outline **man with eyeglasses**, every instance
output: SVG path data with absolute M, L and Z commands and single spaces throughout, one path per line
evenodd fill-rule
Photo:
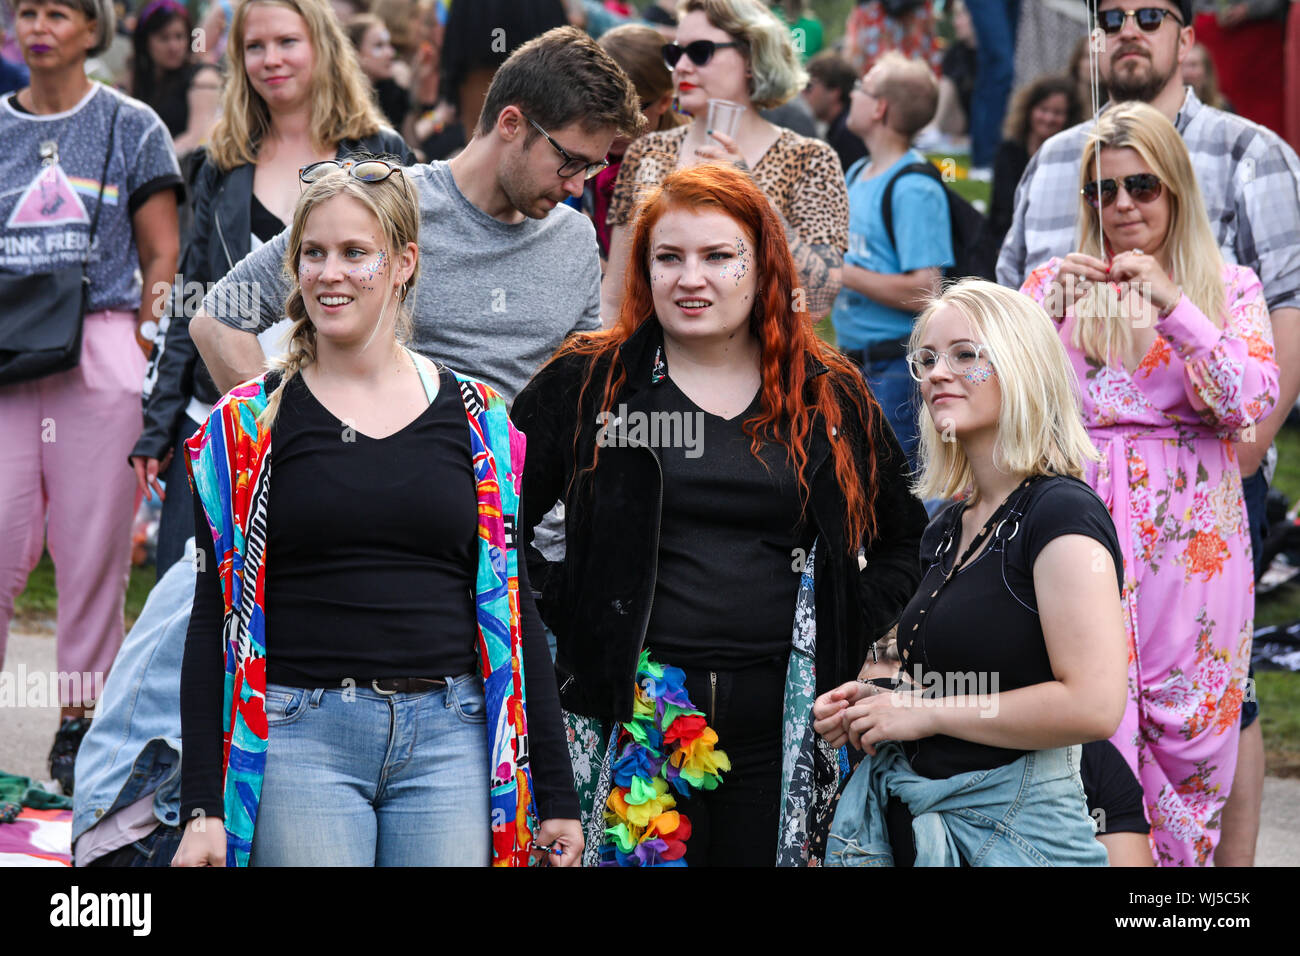
M 593 226 L 584 216 L 569 208 L 555 210 L 569 196 L 581 195 L 585 180 L 603 169 L 615 134 L 636 136 L 642 122 L 636 91 L 624 72 L 592 39 L 570 26 L 549 31 L 519 47 L 494 76 L 472 141 L 454 160 L 406 167 L 400 171 L 414 183 L 421 207 L 421 277 L 411 300 L 414 330 L 412 347 L 492 386 L 510 400 L 571 332 L 598 328 L 600 267 Z M 191 325 L 191 334 L 221 391 L 257 375 L 264 361 L 255 333 L 282 316 L 286 289 L 280 269 L 287 240 L 287 231 L 241 261 L 212 289 Z M 236 291 L 252 287 L 261 292 L 255 307 Z
M 1113 101 L 1139 100 L 1155 106 L 1171 120 L 1184 138 L 1222 254 L 1228 262 L 1249 266 L 1261 278 L 1271 317 L 1281 380 L 1277 410 L 1255 429 L 1254 440 L 1236 445 L 1257 564 L 1266 523 L 1264 505 L 1275 454 L 1269 454 L 1271 442 L 1300 393 L 1300 195 L 1300 158 L 1277 134 L 1237 116 L 1204 105 L 1181 80 L 1181 64 L 1195 44 L 1191 0 L 1097 0 L 1097 25 L 1101 33 L 1097 54 L 1101 78 Z M 1032 158 L 1016 191 L 1014 220 L 1002 247 L 997 273 L 998 282 L 1018 289 L 1030 268 L 1053 257 L 1074 251 L 1081 154 L 1092 121 L 1088 121 L 1051 137 Z M 1258 831 L 1264 772 L 1263 741 L 1256 718 L 1259 707 L 1249 700 L 1242 707 L 1243 727 L 1234 784 L 1223 814 L 1223 829 L 1215 860 L 1216 865 L 1252 865 Z M 1280 83 L 1281 77 L 1260 77 L 1260 82 Z

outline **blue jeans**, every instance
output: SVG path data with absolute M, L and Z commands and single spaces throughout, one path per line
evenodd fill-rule
M 918 441 L 917 416 L 920 406 L 918 386 L 908 371 L 906 358 L 868 361 L 863 368 L 863 375 L 906 454 L 912 471 L 917 469 Z
M 876 756 L 865 755 L 841 795 L 828 840 L 826 866 L 894 866 L 894 849 L 888 839 L 885 811 L 891 795 L 901 799 L 911 814 L 916 866 L 959 866 L 965 860 L 972 866 L 1106 866 L 1106 854 L 1095 836 L 1079 774 L 1080 746 L 1063 747 L 1029 753 L 1002 767 L 959 774 L 947 779 L 929 779 L 914 773 L 897 742 L 879 744 Z
M 252 866 L 485 866 L 490 862 L 491 846 L 486 715 L 482 679 L 475 674 L 448 679 L 448 686 L 420 693 L 382 694 L 367 684 L 351 688 L 307 689 L 267 684 L 266 707 L 269 729 L 266 768 L 250 860 Z
M 975 167 L 992 167 L 1001 138 L 1001 129 L 1014 77 L 1015 42 L 1020 10 L 1020 0 L 967 0 L 967 7 L 977 39 L 977 70 L 973 92 L 969 126 L 971 133 L 971 165 Z

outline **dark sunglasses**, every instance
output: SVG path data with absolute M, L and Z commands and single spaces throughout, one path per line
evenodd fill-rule
M 395 172 L 401 172 L 401 167 L 388 161 L 375 159 L 356 162 L 349 160 L 327 160 L 309 164 L 300 168 L 299 175 L 301 183 L 310 184 L 339 169 L 348 170 L 353 178 L 369 183 L 383 182 Z
M 1158 198 L 1162 191 L 1162 183 L 1156 175 L 1151 173 L 1143 173 L 1123 177 L 1121 181 L 1125 190 L 1134 201 L 1141 203 L 1149 203 Z M 1086 202 L 1094 208 L 1110 206 L 1116 199 L 1118 194 L 1118 185 L 1115 179 L 1109 178 L 1100 181 L 1088 182 L 1082 187 L 1081 192 Z
M 561 179 L 571 178 L 579 172 L 583 172 L 584 178 L 588 180 L 594 177 L 608 166 L 609 162 L 608 158 L 595 162 L 591 162 L 586 159 L 574 156 L 569 153 L 558 143 L 539 125 L 528 117 L 524 116 L 536 130 L 544 136 L 550 144 L 561 156 L 565 161 L 556 172 Z
M 1172 18 L 1179 27 L 1185 26 L 1174 12 L 1161 8 L 1144 7 L 1136 10 L 1123 10 L 1116 8 L 1100 11 L 1097 15 L 1097 22 L 1107 35 L 1115 35 L 1121 31 L 1128 17 L 1132 16 L 1141 30 L 1148 33 L 1157 31 L 1166 17 Z
M 662 48 L 662 55 L 665 64 L 670 71 L 675 69 L 684 52 L 697 67 L 701 67 L 708 63 L 717 49 L 742 47 L 741 43 L 735 41 L 727 42 L 717 42 L 710 40 L 696 40 L 683 47 L 675 43 L 665 44 Z

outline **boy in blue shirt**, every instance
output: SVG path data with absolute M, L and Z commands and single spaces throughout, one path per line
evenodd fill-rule
M 852 166 L 847 174 L 850 209 L 850 242 L 843 268 L 843 286 L 831 315 L 840 348 L 861 365 L 866 379 L 915 469 L 916 465 L 919 394 L 905 364 L 906 342 L 923 301 L 939 290 L 942 270 L 954 264 L 948 203 L 943 185 L 917 172 L 899 177 L 891 193 L 893 244 L 885 229 L 882 207 L 886 186 L 904 166 L 926 160 L 910 146 L 914 135 L 934 118 L 939 86 L 927 64 L 893 52 L 883 55 L 854 88 L 846 127 L 864 140 L 870 155 Z

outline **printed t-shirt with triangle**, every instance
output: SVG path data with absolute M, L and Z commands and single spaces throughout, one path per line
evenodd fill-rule
M 17 105 L 14 94 L 0 98 L 0 225 L 0 274 L 25 275 L 49 272 L 83 262 L 99 192 L 114 105 L 120 100 L 100 214 L 89 259 L 90 311 L 113 309 L 134 311 L 140 304 L 139 260 L 130 218 L 150 196 L 164 189 L 176 190 L 179 203 L 184 199 L 183 182 L 167 129 L 149 106 L 102 85 L 97 83 L 73 109 L 57 114 L 31 114 Z M 57 159 L 43 162 L 42 153 Z

